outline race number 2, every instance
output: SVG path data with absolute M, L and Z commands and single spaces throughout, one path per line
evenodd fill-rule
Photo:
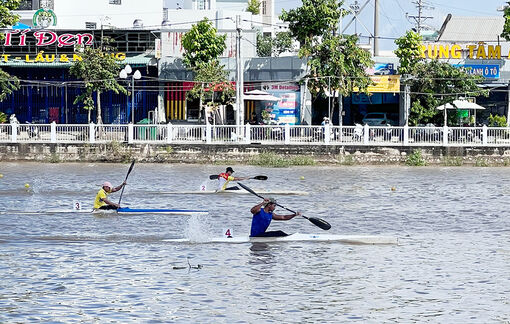
M 227 238 L 232 238 L 233 236 L 233 230 L 229 228 L 227 228 L 223 230 L 223 235 Z

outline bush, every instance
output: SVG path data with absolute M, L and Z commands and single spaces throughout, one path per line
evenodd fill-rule
M 0 113 L 0 123 L 6 123 L 7 121 L 7 115 L 5 113 L 1 112 Z
M 487 126 L 494 127 L 506 127 L 507 125 L 507 121 L 505 116 L 501 116 L 497 115 L 493 116 L 491 113 L 488 119 L 489 125 Z
M 421 150 L 415 150 L 407 157 L 406 161 L 406 165 L 411 166 L 424 166 L 427 164 L 426 163 L 422 155 L 422 154 Z

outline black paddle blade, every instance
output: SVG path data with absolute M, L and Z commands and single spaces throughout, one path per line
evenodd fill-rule
M 324 230 L 328 230 L 332 227 L 331 226 L 329 223 L 322 219 L 313 217 L 306 217 L 307 219 L 315 225 L 319 227 Z
M 264 199 L 263 197 L 259 195 L 251 189 L 245 185 L 239 182 L 238 183 L 236 183 L 244 189 L 256 196 L 260 198 Z
M 131 172 L 134 166 L 135 162 L 135 160 L 133 160 L 127 173 L 126 179 L 127 181 L 127 178 Z
M 269 177 L 265 176 L 260 175 L 258 176 L 253 177 L 253 179 L 258 180 L 267 180 L 268 178 Z
M 219 178 L 219 175 L 210 175 L 209 178 L 211 180 L 215 180 Z

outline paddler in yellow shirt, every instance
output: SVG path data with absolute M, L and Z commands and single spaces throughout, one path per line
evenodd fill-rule
M 103 210 L 111 210 L 111 209 L 115 210 L 121 207 L 120 205 L 112 202 L 106 198 L 111 193 L 118 191 L 122 189 L 126 184 L 125 180 L 120 186 L 114 188 L 110 182 L 107 181 L 103 183 L 102 188 L 98 192 L 95 198 L 94 205 L 94 210 L 98 209 Z

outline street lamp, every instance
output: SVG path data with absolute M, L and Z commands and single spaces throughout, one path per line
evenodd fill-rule
M 119 77 L 123 79 L 127 79 L 130 74 L 131 78 L 131 83 L 132 89 L 131 94 L 132 98 L 131 115 L 131 123 L 134 124 L 134 103 L 135 99 L 134 94 L 134 87 L 135 79 L 137 80 L 141 79 L 141 74 L 139 70 L 136 70 L 132 75 L 132 69 L 130 65 L 128 64 L 120 71 L 119 76 Z

